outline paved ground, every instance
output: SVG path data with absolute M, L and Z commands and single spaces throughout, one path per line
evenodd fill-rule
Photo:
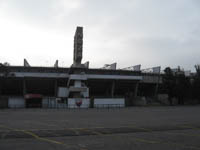
M 71 110 L 59 110 L 51 109 L 53 110 L 38 109 L 4 110 L 0 110 L 0 150 L 36 150 L 45 149 L 52 150 L 56 149 L 61 150 L 67 149 L 72 150 L 119 150 L 124 149 L 145 150 L 149 149 L 166 150 L 200 150 L 200 106 L 182 106 L 176 107 L 138 107 L 119 109 L 93 109 Z

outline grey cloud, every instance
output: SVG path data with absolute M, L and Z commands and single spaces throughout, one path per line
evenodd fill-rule
M 157 0 L 89 0 L 74 0 L 81 5 L 76 9 L 67 8 L 68 3 L 58 5 L 58 3 L 63 2 L 63 0 L 21 0 L 19 3 L 19 0 L 2 0 L 2 2 L 7 3 L 9 14 L 14 16 L 40 28 L 48 28 L 61 31 L 71 36 L 73 33 L 76 25 L 82 25 L 85 27 L 84 46 L 84 59 L 88 59 L 93 62 L 93 67 L 101 66 L 108 61 L 117 61 L 122 66 L 127 66 L 142 63 L 148 67 L 159 64 L 164 66 L 169 65 L 183 65 L 187 68 L 191 68 L 196 63 L 198 63 L 197 55 L 200 55 L 199 48 L 200 50 L 200 32 L 199 28 L 200 24 L 200 4 L 199 0 L 169 0 L 165 1 Z

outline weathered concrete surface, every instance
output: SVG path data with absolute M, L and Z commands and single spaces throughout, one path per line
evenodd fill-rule
M 157 99 L 161 104 L 166 105 L 170 105 L 170 103 L 168 99 L 169 98 L 168 94 L 158 94 Z
M 146 106 L 147 104 L 146 98 L 144 97 L 137 97 L 133 98 L 133 105 L 136 106 Z
M 61 150 L 68 149 L 96 150 L 104 149 L 108 150 L 128 149 L 145 150 L 154 149 L 158 150 L 162 149 L 166 150 L 177 149 L 175 150 L 190 149 L 200 149 L 200 121 L 199 117 L 200 111 L 200 106 L 176 107 L 177 106 L 170 107 L 137 107 L 118 109 L 94 109 L 72 110 L 47 110 L 43 109 L 13 110 L 8 110 L 0 111 L 0 149 L 5 150 L 48 149 L 57 149 Z

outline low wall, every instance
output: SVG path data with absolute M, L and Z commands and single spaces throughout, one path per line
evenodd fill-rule
M 169 98 L 168 94 L 158 94 L 157 99 L 161 104 L 166 105 L 170 105 Z
M 95 98 L 94 101 L 94 107 L 98 108 L 111 107 L 125 107 L 125 99 L 123 98 Z
M 51 108 L 52 106 L 52 108 L 57 106 L 57 102 L 55 97 L 44 97 L 42 100 L 42 107 L 45 108 Z
M 147 104 L 146 98 L 144 97 L 137 97 L 133 99 L 133 105 L 136 106 L 146 106 Z
M 68 108 L 89 108 L 90 103 L 90 99 L 84 98 L 69 98 L 68 101 Z
M 8 107 L 11 108 L 25 108 L 25 101 L 24 97 L 9 97 L 8 100 Z

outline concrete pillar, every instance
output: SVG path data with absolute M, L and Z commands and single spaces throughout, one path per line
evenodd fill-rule
M 27 92 L 26 85 L 26 81 L 27 80 L 23 79 L 23 94 L 24 96 Z
M 139 85 L 138 81 L 135 86 L 134 93 L 134 97 L 137 97 L 138 89 Z
M 112 82 L 111 91 L 111 97 L 113 98 L 114 97 L 115 87 L 115 81 Z
M 58 87 L 58 83 L 57 79 L 55 79 L 54 90 L 54 96 L 57 97 Z

